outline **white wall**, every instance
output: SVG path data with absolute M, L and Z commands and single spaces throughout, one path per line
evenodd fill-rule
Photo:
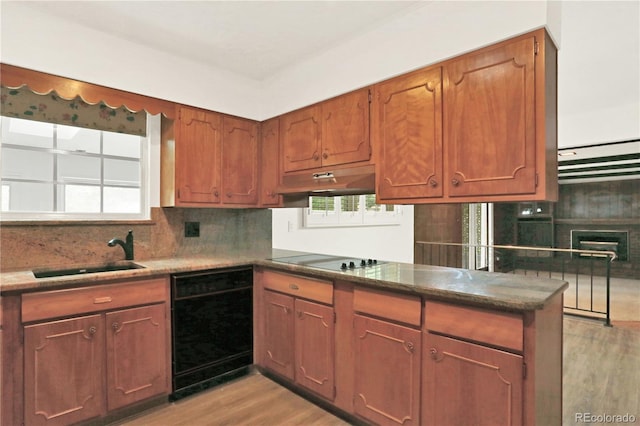
M 566 147 L 640 138 L 640 1 L 567 1 L 562 3 L 562 47 L 558 54 L 558 147 Z
M 1 29 L 0 36 L 0 61 L 5 63 L 163 99 L 254 119 L 260 119 L 261 84 L 254 80 L 242 77 L 224 70 L 207 66 L 140 45 L 70 22 L 49 15 L 29 6 L 28 2 L 2 1 L 0 11 Z M 60 2 L 60 7 L 73 7 L 75 2 Z
M 272 209 L 272 244 L 274 248 L 316 252 L 321 253 L 402 262 L 413 263 L 413 255 L 414 211 L 413 206 L 402 206 L 401 225 L 385 226 L 376 226 L 341 228 L 323 228 L 309 229 L 303 227 L 301 209 Z

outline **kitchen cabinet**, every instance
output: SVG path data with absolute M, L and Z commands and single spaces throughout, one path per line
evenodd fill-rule
M 177 118 L 174 122 L 163 118 L 162 124 L 161 173 L 161 206 L 208 207 L 227 207 L 256 206 L 258 202 L 258 126 L 257 122 L 224 115 L 219 113 L 185 106 L 178 106 Z
M 279 207 L 283 204 L 282 196 L 277 193 L 277 188 L 280 182 L 279 140 L 280 128 L 279 130 L 280 120 L 275 118 L 261 123 L 260 142 L 260 205 L 266 207 Z
M 384 82 L 374 86 L 374 94 L 372 128 L 373 143 L 377 150 L 376 163 L 376 193 L 378 202 L 384 203 L 399 200 L 438 198 L 443 196 L 442 97 L 442 67 L 432 67 L 419 70 Z
M 168 284 L 166 279 L 150 279 L 144 281 L 31 293 L 22 295 L 22 320 L 24 327 L 24 425 L 65 425 L 103 416 L 112 411 L 152 397 L 168 394 L 170 374 L 167 304 Z
M 371 147 L 369 139 L 369 89 L 361 89 L 296 111 L 285 114 L 280 117 L 280 131 L 283 167 L 283 173 L 315 169 L 346 164 L 368 162 L 371 156 Z
M 254 121 L 228 116 L 223 117 L 223 129 L 221 157 L 222 166 L 220 172 L 222 199 L 223 204 L 246 205 L 257 205 L 258 201 L 258 131 L 258 124 Z
M 536 31 L 376 84 L 372 109 L 372 139 L 376 152 L 376 194 L 379 203 L 450 203 L 508 201 L 558 200 L 557 170 L 557 50 L 543 28 Z
M 265 271 L 262 275 L 261 285 L 265 288 L 262 292 L 262 323 L 259 327 L 263 332 L 264 338 L 255 345 L 261 352 L 258 356 L 263 366 L 326 399 L 333 400 L 335 393 L 335 348 L 333 294 L 333 287 L 331 282 L 271 271 Z
M 520 314 L 494 311 L 470 307 L 459 306 L 438 302 L 426 301 L 425 306 L 425 327 L 423 353 L 423 366 L 422 425 L 460 424 L 505 425 L 523 425 L 523 396 L 525 368 L 523 353 L 524 318 Z M 475 327 L 471 324 L 483 324 L 482 328 Z
M 420 421 L 419 410 L 420 405 L 421 341 L 420 321 L 421 315 L 421 301 L 419 297 L 410 297 L 367 289 L 355 288 L 354 293 L 354 308 L 355 312 L 353 325 L 355 345 L 354 386 L 354 413 L 378 425 L 418 425 Z M 406 324 L 407 319 L 411 324 Z

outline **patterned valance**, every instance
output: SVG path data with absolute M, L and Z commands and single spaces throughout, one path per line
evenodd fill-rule
M 132 134 L 142 136 L 146 136 L 146 111 L 132 112 L 125 107 L 111 108 L 102 102 L 92 105 L 86 102 L 78 95 L 72 100 L 63 99 L 54 90 L 44 95 L 35 93 L 25 86 L 18 88 L 8 88 L 1 85 L 0 100 L 0 114 L 4 116 L 82 127 L 114 132 Z

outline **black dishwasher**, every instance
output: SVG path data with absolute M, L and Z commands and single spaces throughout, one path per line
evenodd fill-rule
M 251 267 L 240 267 L 176 274 L 172 276 L 172 400 L 178 399 L 247 373 L 253 361 L 253 339 L 252 300 L 253 272 Z

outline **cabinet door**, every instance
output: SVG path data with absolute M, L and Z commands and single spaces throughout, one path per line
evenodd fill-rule
M 421 332 L 418 330 L 362 316 L 356 314 L 354 319 L 355 357 L 355 392 L 354 407 L 355 413 L 379 425 L 419 425 L 420 393 Z
M 176 162 L 176 196 L 177 204 L 190 204 L 195 203 L 204 205 L 220 203 L 220 167 L 222 118 L 220 114 L 212 112 L 184 107 L 180 107 L 179 112 L 179 117 L 177 121 L 175 154 Z
M 328 166 L 365 161 L 369 160 L 371 153 L 369 137 L 369 89 L 364 89 L 337 97 L 322 103 L 322 166 Z
M 464 425 L 468 424 L 494 426 L 503 425 L 520 425 L 523 421 L 522 403 L 523 379 L 523 360 L 521 356 L 498 350 L 426 332 L 424 337 L 423 394 L 422 425 Z
M 282 201 L 282 197 L 275 192 L 280 180 L 279 157 L 279 119 L 275 118 L 262 123 L 260 146 L 260 154 L 261 183 L 260 202 L 262 206 L 267 206 L 272 207 L 281 205 Z
M 265 290 L 264 293 L 265 326 L 264 347 L 265 354 L 264 359 L 265 366 L 291 380 L 294 380 L 294 319 L 293 315 L 294 305 L 294 301 L 293 297 Z
M 295 346 L 296 366 L 295 379 L 297 383 L 318 394 L 332 401 L 335 397 L 334 362 L 335 358 L 334 347 L 334 312 L 333 307 L 296 299 L 295 304 L 296 317 L 295 322 Z
M 319 105 L 316 105 L 283 115 L 280 119 L 280 135 L 282 139 L 282 147 L 283 171 L 286 172 L 316 168 L 321 166 L 321 109 Z
M 438 197 L 443 196 L 442 167 L 443 160 L 442 147 L 442 92 L 441 67 L 436 67 L 417 71 L 376 85 L 373 106 L 372 140 L 377 151 L 376 164 L 377 195 L 379 200 L 410 199 Z
M 258 154 L 257 123 L 254 121 L 224 116 L 223 124 L 222 151 L 221 155 L 222 163 L 222 183 L 223 203 L 232 204 L 255 205 L 258 201 Z
M 26 326 L 24 330 L 25 365 L 24 369 L 25 385 L 25 425 L 67 425 L 102 415 L 104 411 L 104 334 L 103 319 L 99 314 L 90 316 Z
M 168 392 L 167 359 L 165 304 L 158 304 L 144 307 L 111 312 L 106 314 L 107 369 L 108 409 L 112 410 L 150 397 Z
M 532 37 L 485 52 L 466 55 L 446 65 L 444 69 L 445 87 L 445 144 L 447 148 L 447 186 L 450 196 L 521 194 L 536 193 L 535 133 L 534 38 Z

